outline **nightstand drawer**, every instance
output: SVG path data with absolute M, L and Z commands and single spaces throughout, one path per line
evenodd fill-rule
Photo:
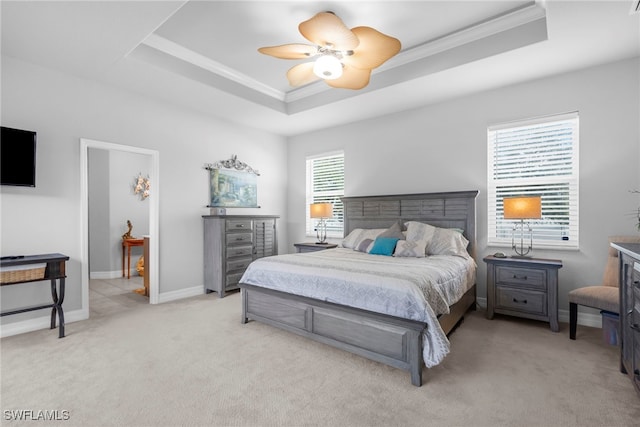
M 546 286 L 547 282 L 546 277 L 546 270 L 541 269 L 501 266 L 496 266 L 496 284 L 506 284 L 522 286 L 532 289 L 537 289 L 542 291 L 546 291 Z
M 547 315 L 547 297 L 546 293 L 512 288 L 510 287 L 496 286 L 496 309 L 507 309 L 539 315 Z

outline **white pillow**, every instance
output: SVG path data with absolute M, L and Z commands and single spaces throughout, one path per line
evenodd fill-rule
M 396 245 L 395 251 L 393 256 L 398 257 L 413 257 L 420 258 L 425 257 L 425 250 L 427 242 L 421 240 L 413 241 L 403 240 L 399 240 Z
M 344 238 L 342 242 L 342 247 L 357 250 L 358 246 L 363 240 L 368 239 L 375 240 L 378 235 L 382 233 L 388 229 L 362 229 L 358 228 L 351 231 L 347 237 Z
M 466 249 L 469 242 L 463 235 L 460 229 L 439 228 L 425 223 L 411 221 L 407 223 L 407 241 L 426 241 L 426 255 L 457 255 L 467 257 L 468 255 Z
M 458 230 L 454 229 L 436 228 L 431 240 L 427 244 L 426 251 L 428 255 L 456 255 L 466 257 L 468 257 L 467 247 L 469 242 Z

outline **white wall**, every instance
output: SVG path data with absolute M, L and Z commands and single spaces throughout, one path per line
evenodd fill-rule
M 160 171 L 160 231 L 159 242 L 160 294 L 203 286 L 202 215 L 208 214 L 208 173 L 203 167 L 205 163 L 227 159 L 234 154 L 242 161 L 260 171 L 258 195 L 261 209 L 241 209 L 236 213 L 275 214 L 281 216 L 280 224 L 286 223 L 286 141 L 283 137 L 240 126 L 126 92 L 2 56 L 2 125 L 38 131 L 37 172 L 37 187 L 30 189 L 2 187 L 1 227 L 2 233 L 1 254 L 32 254 L 58 252 L 71 256 L 67 266 L 67 294 L 64 306 L 66 312 L 81 309 L 80 138 L 84 138 L 151 149 L 159 151 Z M 27 284 L 18 286 L 2 286 L 2 309 L 50 301 L 49 289 L 41 284 Z M 37 317 L 47 317 L 45 310 L 1 318 L 3 325 Z M 287 235 L 284 227 L 279 230 L 280 246 L 286 248 Z
M 640 131 L 638 125 L 640 98 L 638 59 L 624 61 L 490 91 L 435 105 L 291 138 L 289 142 L 288 163 L 290 181 L 288 206 L 290 246 L 293 242 L 305 240 L 304 220 L 305 210 L 305 156 L 323 151 L 345 149 L 345 194 L 351 196 L 479 189 L 480 193 L 477 200 L 478 274 L 478 297 L 486 297 L 486 270 L 481 258 L 502 248 L 487 247 L 487 151 L 486 130 L 491 124 L 551 114 L 580 111 L 580 251 L 549 251 L 535 250 L 534 256 L 564 260 L 564 266 L 560 271 L 559 305 L 561 310 L 568 310 L 567 291 L 577 287 L 599 283 L 604 272 L 608 235 L 636 233 L 630 213 L 636 208 L 638 198 L 628 192 L 638 184 L 638 161 L 640 153 Z

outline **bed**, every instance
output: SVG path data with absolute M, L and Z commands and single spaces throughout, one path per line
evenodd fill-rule
M 310 253 L 282 255 L 254 260 L 241 279 L 242 321 L 256 320 L 409 372 L 413 386 L 421 386 L 423 365 L 432 366 L 440 362 L 448 351 L 447 334 L 460 322 L 467 311 L 475 308 L 476 295 L 475 276 L 475 202 L 478 191 L 430 193 L 383 196 L 344 197 L 346 247 Z M 408 224 L 410 234 L 424 224 L 443 230 L 455 230 L 468 245 L 456 256 L 435 255 L 422 258 L 380 256 L 368 254 L 373 242 L 364 250 L 363 240 L 359 241 L 360 251 L 346 243 L 353 236 L 374 230 L 389 230 Z M 420 278 L 424 269 L 441 271 L 448 279 L 431 291 L 415 281 L 431 282 L 432 278 Z M 406 288 L 406 293 L 401 293 L 399 288 Z

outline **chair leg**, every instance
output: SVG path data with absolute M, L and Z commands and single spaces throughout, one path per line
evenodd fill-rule
M 570 339 L 575 340 L 576 338 L 577 315 L 577 304 L 575 303 L 570 303 Z

